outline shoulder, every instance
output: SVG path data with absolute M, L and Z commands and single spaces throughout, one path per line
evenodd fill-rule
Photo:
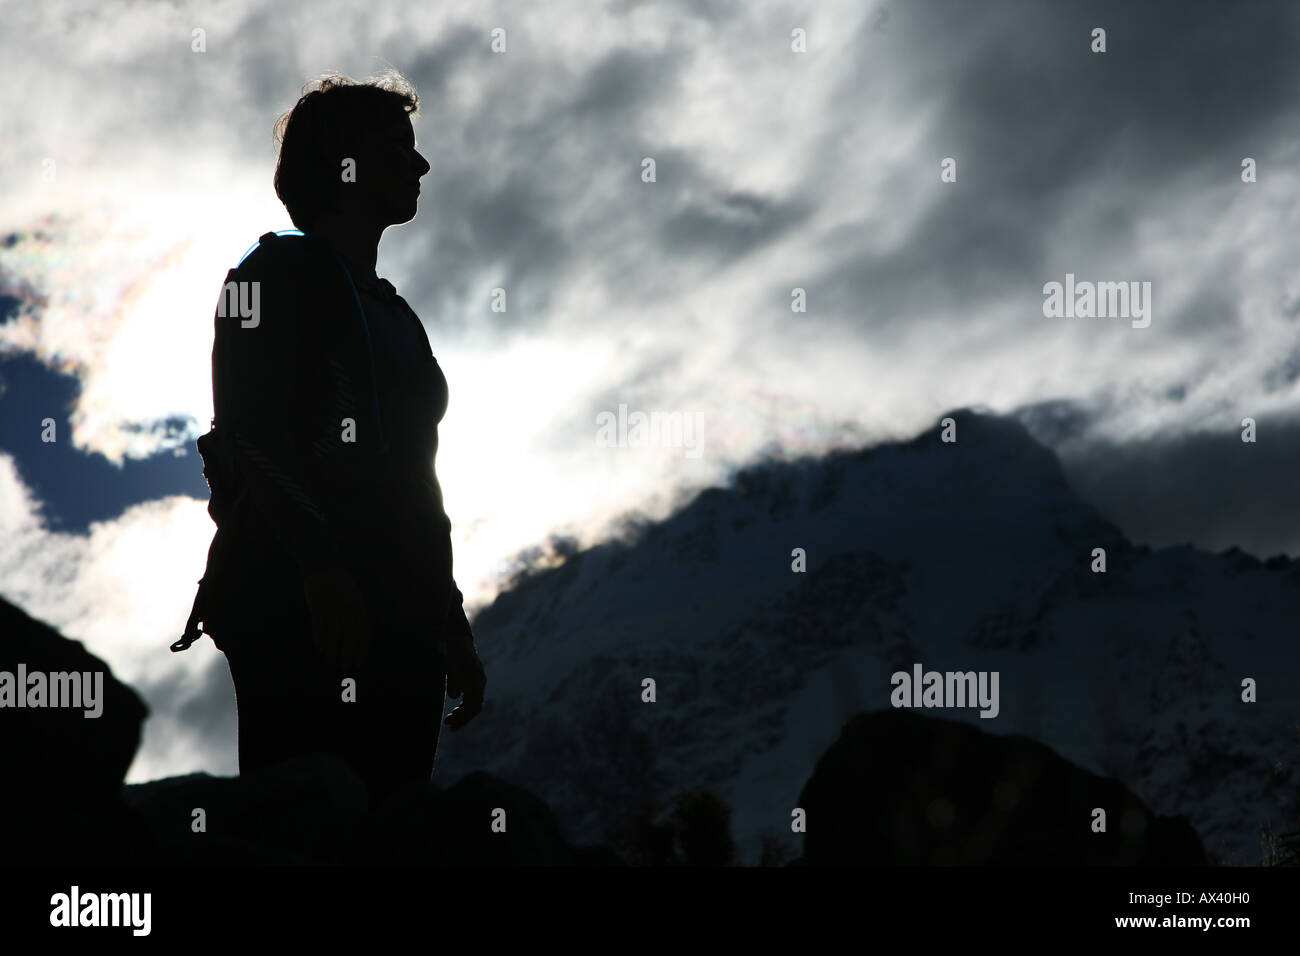
M 328 280 L 335 264 L 332 256 L 323 242 L 308 236 L 278 236 L 273 233 L 266 233 L 232 270 L 244 279 L 273 278 Z
M 234 337 L 239 343 L 260 348 L 286 348 L 316 350 L 331 347 L 325 341 L 336 326 L 338 316 L 352 307 L 339 285 L 336 263 L 328 247 L 321 241 L 302 236 L 277 236 L 270 234 L 262 237 L 227 274 L 218 311 L 218 336 L 221 329 L 221 306 L 229 313 L 229 287 L 234 284 L 241 315 L 256 316 L 256 323 L 242 327 L 261 330 L 260 334 Z
M 258 282 L 261 301 L 269 307 L 280 309 L 304 308 L 319 309 L 340 293 L 337 263 L 329 249 L 322 241 L 306 236 L 279 236 L 265 233 L 231 272 L 229 277 L 238 282 Z

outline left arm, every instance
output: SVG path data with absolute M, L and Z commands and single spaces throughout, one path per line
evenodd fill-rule
M 486 682 L 483 665 L 477 654 L 472 631 L 463 607 L 463 596 L 450 572 L 452 565 L 448 562 L 448 605 L 442 632 L 447 665 L 447 695 L 453 698 L 464 697 L 463 701 L 444 720 L 453 732 L 457 731 L 481 712 Z M 451 550 L 450 523 L 444 513 L 448 554 Z M 438 491 L 438 506 L 442 511 L 440 490 L 435 481 L 435 487 Z

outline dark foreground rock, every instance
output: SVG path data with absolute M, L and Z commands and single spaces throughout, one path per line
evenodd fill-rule
M 122 783 L 140 742 L 147 707 L 133 689 L 117 680 L 106 663 L 88 652 L 80 642 L 71 640 L 0 598 L 0 701 L 0 816 L 5 837 L 5 859 L 27 863 L 58 862 L 71 859 L 99 864 L 131 864 L 143 862 L 141 847 L 146 836 L 122 799 Z M 72 692 L 74 675 L 79 706 L 50 706 Z M 24 704 L 41 703 L 45 706 L 18 706 L 12 694 L 22 694 Z M 28 678 L 39 673 L 42 687 Z M 60 685 L 56 701 L 52 684 Z
M 291 760 L 257 774 L 226 778 L 197 774 L 127 787 L 127 801 L 149 833 L 160 863 L 175 865 L 282 864 L 296 865 L 553 866 L 617 864 L 622 860 L 605 849 L 570 846 L 544 802 L 527 791 L 485 773 L 468 774 L 452 787 L 416 786 L 396 792 L 377 808 L 368 806 L 364 787 L 344 761 L 330 754 L 316 754 Z
M 0 764 L 6 798 L 33 802 L 58 801 L 75 792 L 77 801 L 96 802 L 115 798 L 138 747 L 147 707 L 133 689 L 117 680 L 106 663 L 88 652 L 80 642 L 71 640 L 0 598 L 0 672 L 17 676 L 21 668 L 25 674 L 92 676 L 88 688 L 97 699 L 93 710 L 86 707 L 18 707 L 11 704 L 0 710 Z M 48 686 L 44 692 L 45 704 L 53 703 Z M 85 685 L 75 688 L 80 695 Z
M 1048 747 L 1022 736 L 1000 736 L 964 723 L 893 709 L 853 717 L 818 763 L 799 799 L 807 814 L 804 865 L 1190 866 L 1208 863 L 1200 839 L 1184 817 L 1155 816 L 1124 784 L 1089 772 L 1063 759 Z M 1106 810 L 1106 833 L 1092 832 L 1093 808 Z

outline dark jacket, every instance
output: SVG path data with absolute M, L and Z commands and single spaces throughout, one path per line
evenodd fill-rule
M 221 648 L 247 634 L 268 630 L 271 621 L 306 620 L 302 573 L 329 563 L 350 569 L 370 607 L 426 623 L 433 634 L 471 633 L 453 577 L 450 527 L 434 471 L 438 423 L 446 409 L 446 384 L 418 318 L 383 279 L 349 274 L 342 259 L 321 239 L 270 234 L 227 276 L 215 321 L 213 364 L 215 429 L 241 495 L 217 528 L 200 597 L 203 626 Z M 375 322 L 402 322 L 405 316 L 412 326 L 389 329 L 423 345 L 422 354 L 393 356 L 383 346 L 394 338 Z M 385 294 L 383 314 L 366 316 L 358 283 L 368 297 Z M 256 316 L 245 319 L 234 306 L 242 283 L 245 303 L 257 302 Z M 405 379 L 394 379 L 398 367 L 407 370 Z

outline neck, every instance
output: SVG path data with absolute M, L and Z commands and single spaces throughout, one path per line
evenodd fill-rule
M 332 213 L 322 217 L 311 234 L 324 240 L 347 261 L 349 266 L 373 273 L 377 262 L 377 250 L 382 228 L 359 220 L 354 217 Z

